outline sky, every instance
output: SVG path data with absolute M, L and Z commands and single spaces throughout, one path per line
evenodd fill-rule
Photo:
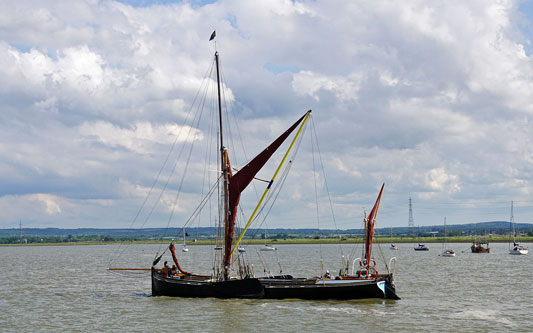
M 188 177 L 176 207 L 166 195 L 155 209 L 152 222 L 136 217 L 176 137 L 181 145 L 206 143 L 206 130 L 195 127 L 194 139 L 179 138 L 188 111 L 212 61 L 215 43 L 207 41 L 214 29 L 223 67 L 225 91 L 247 150 L 245 159 L 233 161 L 236 168 L 272 141 L 309 109 L 313 109 L 311 121 L 292 170 L 268 221 L 268 228 L 359 228 L 364 208 L 370 210 L 382 183 L 386 183 L 377 226 L 407 227 L 409 215 L 408 200 L 412 198 L 414 225 L 426 225 L 457 224 L 510 219 L 510 202 L 514 200 L 514 220 L 533 224 L 533 68 L 532 63 L 533 2 L 504 0 L 438 1 L 413 0 L 399 1 L 296 1 L 270 0 L 246 1 L 96 0 L 46 1 L 0 1 L 0 216 L 0 228 L 35 227 L 79 228 L 127 228 L 137 221 L 144 227 L 181 226 L 201 197 L 201 177 Z M 244 215 L 249 216 L 254 203 L 242 200 Z M 176 191 L 181 176 L 178 171 L 169 188 Z M 267 180 L 275 166 L 268 166 L 259 176 Z M 316 133 L 320 155 L 313 160 L 318 151 L 310 133 Z M 256 192 L 265 187 L 258 182 Z M 317 201 L 320 220 L 315 215 Z M 191 165 L 193 172 L 201 161 Z

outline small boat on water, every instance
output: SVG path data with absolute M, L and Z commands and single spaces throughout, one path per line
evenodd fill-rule
M 429 248 L 424 244 L 418 243 L 418 245 L 414 247 L 414 250 L 417 251 L 429 251 Z M 417 240 L 418 242 L 420 231 L 420 226 L 418 226 L 417 236 Z
M 273 246 L 266 243 L 267 237 L 267 233 L 265 228 L 264 233 L 264 238 L 265 242 L 264 247 L 262 247 L 261 246 L 260 251 L 276 251 L 277 249 L 277 248 Z
M 392 250 L 399 250 L 399 247 L 393 243 L 392 242 L 392 226 L 390 229 L 390 235 L 391 243 L 389 249 Z
M 475 239 L 471 247 L 471 252 L 474 253 L 490 253 L 489 243 L 488 240 L 479 237 Z
M 520 245 L 517 241 L 516 238 L 516 232 L 514 218 L 513 205 L 513 201 L 511 201 L 511 210 L 510 223 L 509 244 L 509 253 L 512 255 L 527 255 L 528 253 L 528 248 Z M 511 234 L 513 239 L 513 244 L 511 248 L 511 245 Z
M 444 219 L 444 235 L 443 246 L 443 251 L 441 254 L 441 256 L 448 257 L 455 257 L 456 255 L 455 251 L 447 248 L 447 235 L 446 220 L 446 216 Z
M 510 249 L 510 254 L 515 255 L 527 255 L 528 253 L 528 248 L 520 245 L 521 244 L 515 243 L 513 243 L 513 247 L 514 248 Z
M 183 242 L 182 252 L 187 252 L 190 250 L 187 247 L 185 240 L 186 233 L 184 231 Z
M 262 246 L 260 249 L 260 251 L 276 251 L 277 249 L 277 248 L 271 245 L 265 244 L 263 248 Z
M 441 254 L 441 256 L 446 257 L 455 257 L 456 255 L 456 254 L 453 250 L 447 249 L 448 250 L 444 250 Z

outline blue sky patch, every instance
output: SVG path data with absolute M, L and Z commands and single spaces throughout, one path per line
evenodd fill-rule
M 300 67 L 294 65 L 290 65 L 286 66 L 272 63 L 265 63 L 263 67 L 270 72 L 271 72 L 277 75 L 277 74 L 285 72 L 297 73 L 301 71 Z
M 533 1 L 523 1 L 519 6 L 518 10 L 523 16 L 526 20 L 519 22 L 518 26 L 526 38 L 526 42 L 524 44 L 525 51 L 528 56 L 532 55 L 533 50 L 533 46 L 530 38 L 533 34 Z

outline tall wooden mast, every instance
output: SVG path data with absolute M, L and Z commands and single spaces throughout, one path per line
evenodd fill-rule
M 220 146 L 221 166 L 221 170 L 223 177 L 223 195 L 224 217 L 224 243 L 226 247 L 228 237 L 230 237 L 229 228 L 230 218 L 229 220 L 228 191 L 228 182 L 229 174 L 226 150 L 223 139 L 223 125 L 221 101 L 221 88 L 220 83 L 219 60 L 219 55 L 217 50 L 215 53 L 215 57 L 217 80 L 218 109 L 219 115 Z M 223 265 L 224 279 L 229 279 L 230 263 L 230 259 L 227 254 L 228 252 L 225 248 L 224 251 Z

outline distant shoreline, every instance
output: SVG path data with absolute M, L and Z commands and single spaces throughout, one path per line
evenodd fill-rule
M 136 241 L 89 241 L 71 242 L 41 243 L 37 242 L 33 243 L 0 244 L 0 247 L 5 246 L 61 246 L 84 245 L 105 245 L 130 244 L 168 244 L 169 240 L 140 240 Z M 267 239 L 267 243 L 272 245 L 279 244 L 358 244 L 363 243 L 363 238 L 346 238 L 342 239 L 334 238 L 323 238 L 317 239 L 297 238 L 291 239 Z M 441 237 L 420 237 L 419 239 L 406 237 L 401 238 L 399 237 L 379 237 L 375 239 L 375 243 L 385 244 L 390 243 L 398 244 L 415 243 L 442 243 L 444 239 Z M 473 236 L 461 236 L 459 237 L 448 237 L 447 243 L 471 243 L 477 238 Z M 488 236 L 484 238 L 491 243 L 507 243 L 509 240 L 507 236 L 499 235 L 497 236 Z M 195 242 L 191 241 L 187 242 L 187 246 L 204 245 L 215 245 L 214 240 L 200 240 Z M 259 239 L 245 240 L 241 244 L 245 246 L 250 245 L 262 245 L 266 241 Z M 533 237 L 527 236 L 525 237 L 520 237 L 519 242 L 524 243 L 528 243 L 533 242 Z M 179 245 L 180 241 L 175 243 Z

